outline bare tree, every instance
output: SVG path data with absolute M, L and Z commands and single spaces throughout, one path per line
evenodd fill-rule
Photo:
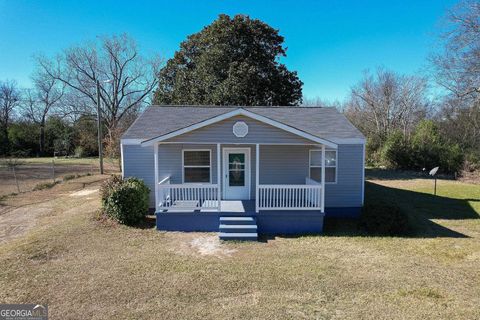
M 100 91 L 102 115 L 107 129 L 107 144 L 115 145 L 114 149 L 118 149 L 118 135 L 119 123 L 130 113 L 134 113 L 150 99 L 150 94 L 157 84 L 157 74 L 160 66 L 159 59 L 147 60 L 140 56 L 135 41 L 124 34 L 119 36 L 103 37 L 98 41 L 67 49 L 54 60 L 50 60 L 44 57 L 38 57 L 39 64 L 50 77 L 61 82 L 84 97 L 89 102 L 87 106 L 82 98 L 81 104 L 91 113 L 96 113 L 93 108 L 96 104 L 96 82 L 100 81 Z M 75 109 L 72 102 L 68 109 Z
M 26 90 L 25 98 L 22 104 L 25 117 L 38 125 L 40 129 L 39 148 L 40 155 L 44 155 L 45 149 L 45 126 L 48 115 L 56 108 L 60 107 L 61 100 L 64 95 L 65 89 L 65 84 L 51 77 L 40 68 L 32 77 L 34 88 Z
M 426 79 L 415 76 L 404 76 L 379 68 L 373 76 L 370 72 L 366 72 L 363 79 L 357 85 L 352 88 L 350 98 L 346 103 L 345 108 L 345 113 L 350 120 L 366 135 L 375 135 L 383 139 L 393 130 L 401 130 L 406 134 L 410 133 L 417 122 L 424 117 L 428 111 L 429 103 L 427 96 L 427 83 Z
M 463 148 L 472 150 L 478 154 L 480 147 L 480 1 L 462 1 L 446 15 L 444 28 L 439 37 L 440 50 L 430 58 L 434 76 L 437 83 L 447 90 L 448 94 L 444 97 L 441 109 L 438 116 L 444 132 L 448 138 L 460 144 Z
M 0 141 L 1 144 L 0 149 L 0 153 L 7 154 L 9 151 L 10 144 L 8 136 L 8 128 L 15 108 L 19 105 L 21 98 L 21 94 L 19 90 L 15 81 L 10 81 L 8 80 L 0 83 L 0 126 L 1 134 L 0 138 L 4 141 Z
M 308 107 L 339 107 L 339 105 L 340 105 L 338 101 L 336 101 L 332 103 L 321 98 L 317 96 L 315 97 L 310 98 L 310 97 L 303 96 L 301 106 Z
M 480 92 L 480 1 L 463 1 L 448 12 L 444 29 L 440 36 L 441 50 L 430 58 L 433 65 L 437 83 L 453 93 L 458 97 L 474 97 L 478 99 Z

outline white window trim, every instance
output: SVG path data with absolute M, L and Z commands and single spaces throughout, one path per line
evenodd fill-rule
M 335 181 L 333 182 L 327 182 L 325 178 L 325 184 L 337 184 L 338 180 L 338 149 L 326 148 L 324 152 L 333 151 L 335 152 L 335 166 L 330 165 L 325 165 L 325 168 L 335 168 Z M 311 168 L 320 168 L 323 166 L 319 165 L 312 165 L 311 162 L 312 156 L 312 152 L 320 152 L 321 154 L 322 150 L 320 149 L 310 149 L 309 152 L 309 160 L 308 177 L 311 178 Z
M 212 150 L 210 149 L 182 149 L 182 183 L 185 184 L 211 184 L 212 182 Z M 200 151 L 208 151 L 209 153 L 209 166 L 203 165 L 193 165 L 195 166 L 189 165 L 185 167 L 184 160 L 184 154 L 186 150 L 188 152 L 193 151 L 191 152 Z M 209 180 L 208 182 L 185 182 L 185 168 L 208 168 L 210 169 Z

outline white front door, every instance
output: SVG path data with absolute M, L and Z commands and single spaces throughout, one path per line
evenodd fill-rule
M 250 148 L 223 148 L 223 188 L 224 194 L 223 198 L 228 200 L 246 200 L 250 199 Z

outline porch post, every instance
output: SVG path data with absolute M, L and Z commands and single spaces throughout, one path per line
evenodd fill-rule
M 220 144 L 217 144 L 217 189 L 218 209 L 219 213 L 221 210 L 221 180 L 222 175 L 221 170 L 221 149 Z
M 321 177 L 321 212 L 324 213 L 325 195 L 325 145 L 322 145 L 322 158 Z
M 256 178 L 255 191 L 255 210 L 257 214 L 259 211 L 259 169 L 259 165 L 260 149 L 259 144 L 256 144 L 256 168 L 256 175 L 255 180 Z
M 158 143 L 155 143 L 154 146 L 154 171 L 155 177 L 154 181 L 155 185 L 155 211 L 157 212 L 159 209 L 159 195 L 158 188 L 159 184 L 158 165 Z

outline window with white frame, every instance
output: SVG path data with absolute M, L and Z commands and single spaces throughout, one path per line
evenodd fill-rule
M 211 179 L 211 150 L 183 150 L 183 183 L 210 183 Z
M 325 149 L 325 183 L 337 183 L 337 151 L 333 149 Z M 310 155 L 309 164 L 310 162 L 309 171 L 309 177 L 316 181 L 321 182 L 322 155 L 322 150 L 310 150 Z

